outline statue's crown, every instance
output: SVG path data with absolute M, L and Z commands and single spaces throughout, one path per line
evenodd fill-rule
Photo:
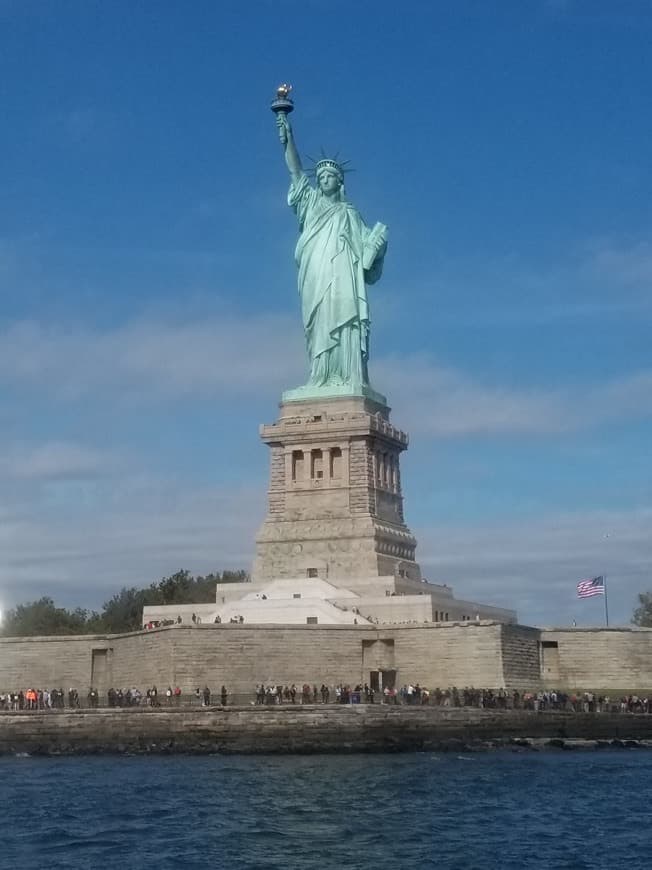
M 334 171 L 337 175 L 343 176 L 343 168 L 336 160 L 329 158 L 325 158 L 318 161 L 315 165 L 314 172 L 315 170 L 315 175 L 319 175 L 322 170 L 327 169 Z
M 308 158 L 312 161 L 313 167 L 308 173 L 315 178 L 318 178 L 320 173 L 325 170 L 332 171 L 343 183 L 345 173 L 352 171 L 347 165 L 350 161 L 346 160 L 341 162 L 338 158 L 340 154 L 336 154 L 334 158 L 327 157 L 322 148 L 322 157 L 317 162 L 312 158 Z

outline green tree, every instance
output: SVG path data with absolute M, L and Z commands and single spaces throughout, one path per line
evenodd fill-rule
M 220 575 L 219 573 L 215 575 L 209 575 L 209 577 L 213 578 L 219 583 L 230 583 L 251 582 L 251 577 L 245 570 L 237 570 L 235 571 L 225 571 Z
M 154 585 L 146 589 L 130 588 L 123 587 L 120 592 L 104 603 L 103 609 L 100 618 L 100 624 L 103 632 L 110 633 L 119 633 L 137 630 L 142 627 L 142 612 L 144 606 L 163 603 L 160 594 Z
M 78 608 L 71 611 L 57 606 L 50 597 L 45 596 L 36 601 L 18 605 L 5 613 L 2 624 L 2 636 L 35 636 L 83 634 L 97 630 L 99 623 L 99 617 L 97 613 Z
M 120 633 L 138 630 L 142 627 L 142 611 L 145 606 L 211 603 L 215 601 L 217 583 L 246 582 L 250 576 L 244 571 L 231 571 L 217 572 L 195 577 L 186 570 L 181 570 L 144 588 L 124 587 L 104 603 L 101 613 L 77 608 L 70 610 L 56 606 L 53 600 L 46 596 L 37 601 L 18 605 L 5 614 L 0 630 L 1 636 L 66 635 L 96 633 Z
M 652 591 L 638 594 L 639 605 L 634 611 L 632 619 L 633 624 L 643 627 L 652 627 Z
M 160 596 L 160 603 L 166 605 L 185 603 L 192 603 L 192 588 L 195 584 L 194 579 L 188 570 L 180 570 L 174 574 L 161 579 L 155 588 Z
M 228 571 L 212 573 L 205 576 L 199 575 L 195 577 L 185 570 L 180 570 L 174 574 L 163 578 L 156 584 L 152 584 L 150 589 L 158 595 L 158 599 L 147 603 L 171 605 L 175 604 L 214 603 L 216 596 L 216 585 L 220 583 L 249 582 L 249 575 L 244 571 Z

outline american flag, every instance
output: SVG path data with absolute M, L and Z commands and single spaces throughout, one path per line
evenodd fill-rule
M 605 593 L 604 576 L 598 576 L 593 578 L 581 580 L 577 585 L 577 598 L 583 598 L 598 595 L 602 595 Z

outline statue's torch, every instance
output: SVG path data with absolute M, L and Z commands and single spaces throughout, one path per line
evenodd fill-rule
M 287 117 L 294 109 L 294 104 L 289 95 L 292 90 L 292 85 L 285 83 L 277 87 L 276 97 L 271 104 L 271 109 L 277 117 L 283 117 L 284 121 L 287 122 Z M 283 142 L 283 130 L 278 130 L 282 140 Z M 286 124 L 282 125 L 285 129 Z

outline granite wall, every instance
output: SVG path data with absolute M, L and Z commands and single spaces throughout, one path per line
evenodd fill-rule
M 551 686 L 560 683 L 570 688 L 579 688 L 591 686 L 597 689 L 612 690 L 626 689 L 649 692 L 652 688 L 652 629 L 642 629 L 631 627 L 583 628 L 541 630 L 543 674 L 544 683 Z
M 224 683 L 232 694 L 249 694 L 257 683 L 328 684 L 369 682 L 373 671 L 383 671 L 385 682 L 394 678 L 397 687 L 410 681 L 428 687 L 468 686 L 537 689 L 544 686 L 573 689 L 640 690 L 652 689 L 652 629 L 597 629 L 545 630 L 501 623 L 471 622 L 395 626 L 251 625 L 182 625 L 123 635 L 81 637 L 0 639 L 0 692 L 31 686 L 87 689 L 92 683 L 103 693 L 110 686 L 121 687 L 158 685 L 159 689 L 178 685 L 186 693 L 206 684 L 215 691 Z
M 0 713 L 0 754 L 30 753 L 39 754 L 106 753 L 251 753 L 439 750 L 497 746 L 515 740 L 521 745 L 543 740 L 557 747 L 578 748 L 569 740 L 613 741 L 646 741 L 637 745 L 652 745 L 652 715 L 545 713 L 414 707 L 332 705 L 327 707 L 313 706 L 166 711 L 153 709 L 76 711 L 55 713 Z
M 90 685 L 93 649 L 108 649 L 113 641 L 103 636 L 79 636 L 75 637 L 0 638 L 0 692 L 29 686 L 44 687 L 81 687 Z

